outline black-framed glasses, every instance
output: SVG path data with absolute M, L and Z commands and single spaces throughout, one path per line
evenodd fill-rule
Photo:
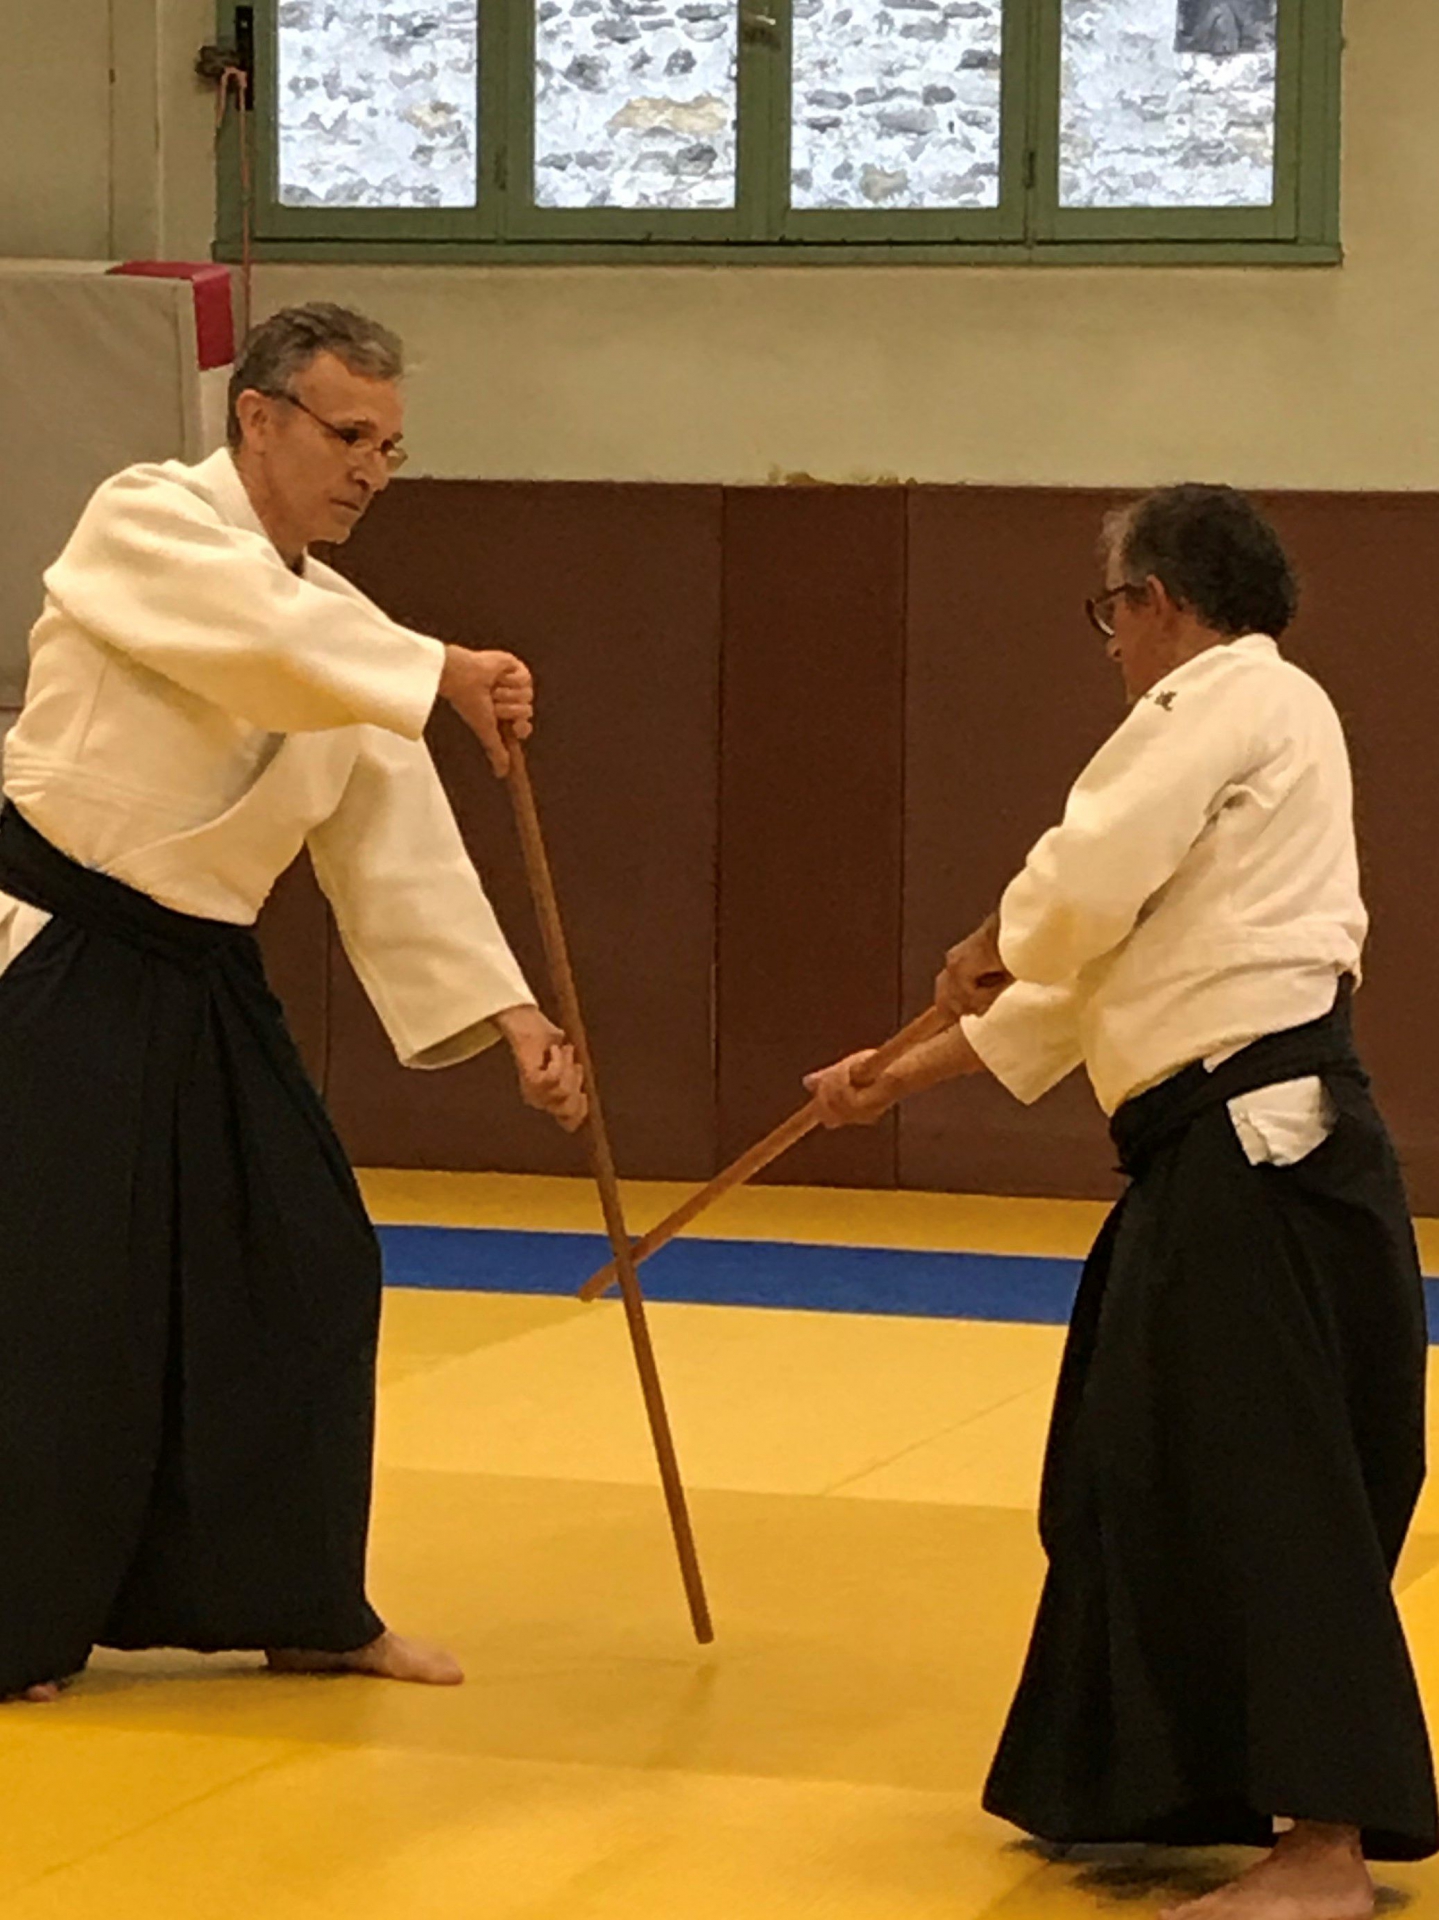
M 1090 625 L 1106 640 L 1113 639 L 1116 631 L 1109 611 L 1120 597 L 1131 597 L 1143 591 L 1143 587 L 1135 583 L 1125 582 L 1099 595 L 1087 598 L 1085 602 L 1085 612 Z
M 377 443 L 369 439 L 362 427 L 335 424 L 320 415 L 289 390 L 277 389 L 268 396 L 286 401 L 307 415 L 327 433 L 337 440 L 351 452 L 364 456 L 379 455 L 391 473 L 398 471 L 408 460 L 408 452 L 395 439 Z

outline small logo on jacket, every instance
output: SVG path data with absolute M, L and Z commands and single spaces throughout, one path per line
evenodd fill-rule
M 1154 703 L 1167 712 L 1171 711 L 1177 697 L 1177 693 L 1171 689 L 1152 695 Z

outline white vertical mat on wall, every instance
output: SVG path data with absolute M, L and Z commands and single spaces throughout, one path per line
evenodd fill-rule
M 189 279 L 113 273 L 105 262 L 0 261 L 0 411 L 5 443 L 0 465 L 0 524 L 4 529 L 4 564 L 0 568 L 0 732 L 24 695 L 28 633 L 41 607 L 43 572 L 60 551 L 92 490 L 110 474 L 134 462 L 201 458 L 222 439 L 225 367 L 203 369 L 194 290 Z

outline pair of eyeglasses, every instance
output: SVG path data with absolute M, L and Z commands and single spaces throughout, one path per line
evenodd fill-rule
M 391 473 L 398 471 L 408 460 L 408 451 L 393 439 L 377 443 L 368 438 L 364 429 L 356 426 L 338 425 L 322 417 L 289 390 L 276 390 L 269 397 L 285 401 L 304 413 L 351 452 L 366 457 L 378 454 Z
M 1085 602 L 1085 612 L 1090 625 L 1105 639 L 1114 639 L 1116 630 L 1109 612 L 1119 598 L 1132 596 L 1143 591 L 1142 587 L 1133 583 L 1123 583 L 1100 595 L 1087 598 Z

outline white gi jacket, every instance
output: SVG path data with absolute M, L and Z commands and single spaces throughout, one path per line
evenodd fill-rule
M 1174 671 L 1140 699 L 1072 787 L 1062 822 L 1042 837 L 1001 899 L 999 948 L 1017 983 L 964 1029 L 989 1069 L 1023 1102 L 1035 1100 L 1083 1061 L 1105 1112 L 1199 1058 L 1210 1064 L 1254 1039 L 1318 1017 L 1332 1006 L 1339 975 L 1358 972 L 1367 919 L 1359 888 L 1349 760 L 1338 716 L 1324 691 L 1263 635 L 1250 635 L 1209 649 Z M 1237 1103 L 1236 1126 L 1251 1112 L 1282 1129 L 1286 1106 L 1265 1094 Z M 1288 1107 L 1311 1146 L 1324 1134 L 1304 1127 L 1320 1089 L 1311 1081 Z
M 442 1066 L 480 1051 L 500 1037 L 491 1015 L 534 998 L 508 946 L 463 843 L 422 735 L 439 687 L 443 643 L 400 626 L 334 571 L 310 557 L 293 573 L 265 534 L 227 449 L 192 467 L 178 462 L 131 467 L 100 486 L 45 581 L 47 599 L 31 637 L 27 700 L 4 745 L 4 796 L 64 853 L 184 913 L 248 925 L 301 847 L 307 845 L 346 950 L 403 1063 Z M 48 916 L 0 892 L 0 968 L 16 956 Z

